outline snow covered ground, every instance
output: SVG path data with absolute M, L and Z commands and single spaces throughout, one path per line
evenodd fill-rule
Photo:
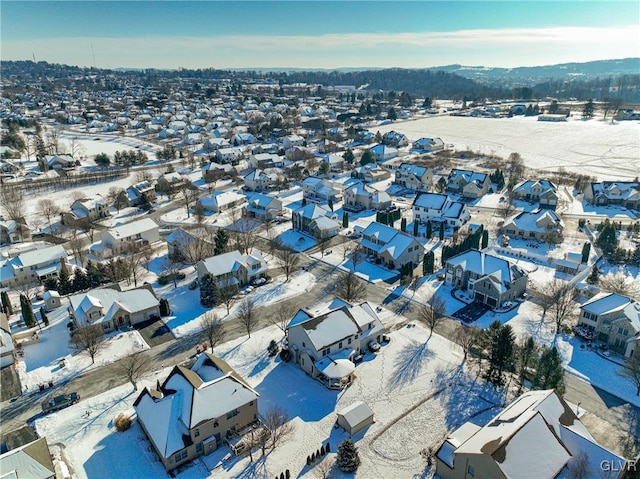
M 540 122 L 534 117 L 519 117 L 495 119 L 446 116 L 434 116 L 425 118 L 370 128 L 374 134 L 378 131 L 382 134 L 392 130 L 403 133 L 412 141 L 425 137 L 441 137 L 445 144 L 453 143 L 456 150 L 470 150 L 488 154 L 494 154 L 506 158 L 513 152 L 518 152 L 524 160 L 526 166 L 535 169 L 554 171 L 561 167 L 567 170 L 595 176 L 604 180 L 632 180 L 640 173 L 640 122 L 628 121 L 611 123 L 596 119 L 585 121 L 573 117 L 566 122 Z
M 298 366 L 268 357 L 265 349 L 271 339 L 282 340 L 282 331 L 272 327 L 217 347 L 214 353 L 229 362 L 260 394 L 259 409 L 263 411 L 274 403 L 284 406 L 296 427 L 294 434 L 273 451 L 251 463 L 248 457 L 233 458 L 214 470 L 210 471 L 228 451 L 224 447 L 179 472 L 176 477 L 184 479 L 201 478 L 273 477 L 290 468 L 293 477 L 316 477 L 314 467 L 306 466 L 306 457 L 328 441 L 333 452 L 346 435 L 343 430 L 335 428 L 336 412 L 358 400 L 364 400 L 374 411 L 375 423 L 354 436 L 363 463 L 354 477 L 367 478 L 380 477 L 409 478 L 426 471 L 426 463 L 419 451 L 436 444 L 451 430 L 476 415 L 476 423 L 486 421 L 507 399 L 503 394 L 467 376 L 460 367 L 461 356 L 450 342 L 436 335 L 427 342 L 428 330 L 417 326 L 391 332 L 391 342 L 376 355 L 369 353 L 357 368 L 355 384 L 343 392 L 331 391 L 302 372 Z M 39 435 L 46 435 L 50 443 L 62 443 L 67 457 L 78 478 L 129 477 L 169 477 L 154 455 L 139 425 L 135 423 L 129 431 L 122 433 L 115 432 L 113 421 L 119 413 L 133 414 L 132 405 L 137 396 L 130 385 L 126 385 L 35 421 Z M 158 371 L 144 383 L 150 387 L 167 376 L 168 371 Z M 335 477 L 353 477 L 339 473 Z

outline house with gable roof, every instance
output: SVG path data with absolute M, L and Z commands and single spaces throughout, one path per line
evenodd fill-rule
M 392 146 L 397 147 L 404 147 L 409 145 L 409 141 L 407 137 L 403 133 L 395 132 L 394 129 L 383 134 L 382 139 L 383 144 Z
M 243 177 L 245 188 L 250 191 L 261 191 L 275 189 L 285 178 L 280 169 L 272 168 L 268 168 L 267 170 L 257 169 L 251 171 Z
M 247 200 L 245 196 L 235 191 L 215 191 L 211 193 L 211 195 L 202 197 L 198 201 L 202 206 L 205 211 L 211 211 L 217 213 L 224 212 L 245 204 Z
M 258 402 L 259 394 L 225 361 L 208 353 L 202 353 L 191 368 L 176 365 L 163 383 L 154 389 L 145 388 L 133 404 L 140 425 L 165 468 L 169 471 L 199 456 L 211 453 L 228 440 L 240 433 L 247 427 L 258 423 Z
M 616 205 L 631 209 L 640 209 L 640 182 L 604 181 L 602 182 L 593 182 L 585 188 L 584 195 L 584 199 L 594 205 Z
M 17 220 L 6 220 L 0 215 L 0 246 L 17 243 L 31 241 L 32 237 L 31 231 L 23 217 Z
M 72 225 L 77 222 L 85 219 L 91 221 L 96 221 L 110 216 L 109 206 L 105 198 L 98 194 L 93 197 L 89 197 L 75 200 L 71 205 L 70 211 L 62 214 L 62 223 L 66 225 Z
M 15 288 L 24 285 L 38 283 L 43 281 L 50 277 L 57 277 L 61 269 L 66 266 L 67 253 L 61 245 L 55 245 L 24 252 L 14 257 L 4 260 L 0 260 L 0 288 Z
M 600 293 L 581 306 L 578 321 L 578 326 L 594 333 L 597 340 L 607 344 L 616 351 L 624 353 L 627 358 L 635 354 L 640 354 L 640 303 L 630 298 L 614 293 Z
M 33 479 L 54 479 L 57 477 L 56 470 L 52 461 L 52 455 L 48 445 L 46 437 L 42 437 L 33 441 L 11 449 L 5 452 L 0 455 L 0 474 L 2 478 L 9 479 L 20 479 L 24 478 Z M 5 445 L 3 442 L 3 451 Z
M 413 149 L 418 150 L 425 153 L 429 153 L 443 150 L 445 146 L 443 140 L 440 138 L 433 138 L 423 137 L 415 141 L 414 141 L 412 145 Z
M 389 194 L 383 191 L 381 192 L 360 181 L 349 185 L 344 191 L 344 209 L 352 211 L 357 211 L 370 209 L 377 210 L 383 210 L 392 206 L 392 200 Z
M 337 298 L 329 307 L 329 311 L 315 316 L 303 309 L 299 310 L 287 325 L 287 338 L 293 362 L 297 363 L 303 371 L 332 388 L 343 388 L 351 382 L 355 366 L 352 360 L 354 356 L 366 352 L 370 341 L 380 342 L 384 327 L 372 307 L 366 302 L 354 305 Z
M 370 163 L 353 169 L 351 175 L 352 177 L 360 179 L 367 183 L 371 183 L 389 179 L 391 176 L 390 172 L 386 169 L 374 163 Z
M 178 227 L 165 238 L 167 245 L 167 253 L 168 257 L 180 260 L 186 260 L 193 261 L 193 259 L 198 257 L 203 258 L 214 255 L 215 244 L 210 240 L 210 233 L 204 228 L 199 228 L 187 230 Z
M 148 181 L 143 181 L 130 186 L 126 189 L 127 197 L 131 206 L 140 206 L 144 202 L 153 203 L 156 199 L 156 194 L 155 187 Z
M 539 204 L 541 208 L 547 208 L 555 210 L 557 206 L 559 197 L 558 197 L 556 184 L 555 186 L 550 180 L 545 179 L 541 180 L 530 180 L 524 181 L 515 186 L 510 194 L 511 198 Z
M 332 237 L 338 234 L 342 226 L 338 221 L 337 214 L 326 208 L 316 204 L 311 203 L 292 212 L 292 226 L 295 231 L 299 231 L 308 234 L 317 240 L 324 240 Z
M 143 219 L 119 225 L 108 229 L 101 232 L 101 242 L 90 247 L 91 251 L 98 256 L 104 258 L 128 252 L 130 249 L 151 244 L 160 240 L 158 224 L 150 218 Z
M 303 197 L 308 200 L 313 201 L 328 201 L 330 200 L 335 203 L 342 199 L 342 193 L 331 180 L 314 176 L 310 176 L 302 182 Z
M 564 227 L 564 222 L 550 209 L 538 209 L 531 212 L 521 212 L 505 220 L 503 228 L 506 234 L 513 238 L 517 238 L 530 239 L 540 241 L 545 241 L 562 234 Z
M 489 175 L 484 173 L 479 173 L 469 170 L 452 169 L 448 177 L 448 184 L 447 189 L 453 193 L 460 195 L 466 198 L 478 198 L 488 193 L 490 182 Z
M 602 476 L 602 464 L 615 464 L 615 468 L 608 477 L 619 479 L 624 475 L 626 460 L 598 444 L 571 408 L 555 390 L 529 391 L 517 398 L 483 427 L 467 422 L 451 433 L 436 452 L 436 474 L 443 479 L 497 478 L 510 479 L 522 479 L 533 477 L 540 479 L 562 479 L 574 477 L 571 471 L 578 462 L 587 461 L 579 466 L 586 469 L 584 477 L 594 478 Z
M 266 194 L 255 193 L 249 196 L 247 205 L 244 210 L 245 215 L 250 218 L 255 218 L 261 221 L 268 221 L 273 219 L 283 213 L 283 206 L 280 200 L 273 196 Z
M 369 148 L 373 156 L 376 163 L 386 161 L 394 158 L 398 156 L 398 152 L 397 148 L 383 144 L 378 144 Z
M 100 289 L 95 289 L 85 293 L 70 296 L 69 313 L 77 327 L 93 324 L 101 325 L 105 333 L 135 325 L 155 317 L 160 318 L 159 301 L 149 289 L 142 287 L 126 291 L 122 291 L 105 287 Z
M 395 175 L 394 184 L 416 191 L 428 191 L 431 187 L 433 183 L 433 172 L 430 168 L 409 163 L 403 163 L 395 170 Z
M 247 285 L 256 279 L 265 277 L 268 270 L 268 266 L 261 253 L 255 252 L 243 255 L 236 250 L 230 252 L 210 257 L 200 261 L 196 265 L 196 269 L 200 283 L 205 275 L 210 274 L 218 283 L 218 288 L 236 290 L 240 287 Z
M 415 238 L 392 227 L 376 222 L 371 222 L 362 232 L 362 237 L 360 241 L 361 246 L 365 249 L 366 253 L 378 259 L 389 269 L 399 269 L 404 265 L 408 263 L 415 265 L 419 263 L 422 259 L 424 254 L 424 247 Z
M 459 228 L 469 221 L 471 217 L 468 207 L 465 203 L 451 200 L 447 194 L 425 193 L 421 192 L 416 195 L 412 205 L 412 209 L 414 221 L 425 223 L 429 221 L 444 222 L 447 227 L 455 228 Z
M 500 307 L 507 301 L 513 301 L 526 291 L 528 273 L 518 266 L 502 258 L 480 251 L 472 249 L 449 258 L 445 264 L 445 282 L 453 287 L 470 291 L 474 300 L 493 308 Z

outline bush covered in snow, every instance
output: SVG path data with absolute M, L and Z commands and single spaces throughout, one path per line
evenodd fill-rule
M 358 468 L 360 464 L 360 459 L 355 445 L 351 439 L 347 438 L 338 446 L 337 459 L 337 463 L 340 470 L 344 472 L 355 472 Z
M 122 413 L 116 417 L 116 418 L 114 422 L 115 427 L 118 432 L 123 432 L 127 430 L 131 427 L 132 423 L 132 421 L 131 417 Z

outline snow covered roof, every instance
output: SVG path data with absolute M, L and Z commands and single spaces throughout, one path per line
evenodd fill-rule
M 333 358 L 334 355 L 324 356 L 321 360 L 315 362 L 314 365 L 318 371 L 328 378 L 333 379 L 341 379 L 351 374 L 355 369 L 355 365 L 351 360 L 344 358 Z M 340 352 L 346 351 L 344 350 Z
M 23 253 L 7 261 L 15 268 L 27 268 L 27 267 L 44 265 L 51 262 L 58 261 L 62 258 L 66 258 L 67 254 L 64 248 L 60 245 L 56 245 L 48 247 L 42 248 Z
M 1 466 L 0 471 L 2 478 L 11 479 L 29 478 L 30 479 L 47 479 L 56 476 L 47 442 L 45 437 L 41 438 L 0 455 L 0 462 Z
M 443 194 L 429 193 L 418 193 L 415 198 L 412 207 L 420 207 L 432 209 L 439 210 L 443 208 L 448 199 L 448 196 Z
M 243 267 L 247 269 L 247 264 L 256 263 L 262 264 L 265 269 L 266 267 L 266 263 L 260 252 L 255 252 L 250 255 L 243 255 L 237 250 L 210 257 L 201 261 L 207 271 L 214 276 L 218 276 L 235 271 Z M 252 274 L 257 271 L 252 270 Z
M 244 202 L 246 197 L 234 191 L 214 191 L 210 196 L 201 198 L 199 201 L 205 206 L 210 205 L 219 208 L 224 205 L 227 205 L 235 203 Z
M 452 169 L 448 177 L 449 181 L 457 181 L 461 178 L 466 184 L 474 182 L 484 183 L 487 178 L 487 174 L 483 173 L 478 173 L 471 170 Z
M 116 226 L 108 230 L 111 235 L 115 238 L 127 238 L 137 234 L 153 230 L 158 228 L 158 226 L 152 218 L 145 218 L 143 219 Z
M 357 425 L 369 418 L 372 418 L 374 413 L 368 405 L 362 401 L 357 401 L 337 412 L 338 415 L 343 417 L 346 422 L 352 427 Z
M 303 218 L 314 219 L 324 216 L 332 217 L 336 214 L 325 207 L 312 203 L 307 204 L 307 205 L 295 210 L 295 214 L 302 216 Z
M 606 314 L 610 314 L 618 312 L 620 317 L 628 319 L 635 331 L 640 331 L 640 303 L 624 296 L 614 293 L 600 293 L 586 303 L 581 306 L 581 309 L 599 316 Z
M 99 308 L 106 314 L 99 320 L 104 321 L 109 320 L 108 316 L 115 313 L 118 308 L 126 311 L 130 313 L 135 313 L 159 306 L 159 301 L 151 292 L 145 288 L 141 288 L 125 291 L 120 291 L 108 288 L 92 290 L 88 293 L 73 295 L 69 298 L 72 310 L 78 320 L 86 320 L 86 313 L 95 307 Z M 112 310 L 117 303 L 117 308 Z
M 552 210 L 543 209 L 545 210 L 537 210 L 530 212 L 521 212 L 506 220 L 504 227 L 505 228 L 512 224 L 516 226 L 520 230 L 532 232 L 547 232 L 552 225 L 556 228 L 565 226 L 562 221 Z
M 361 245 L 374 251 L 380 254 L 387 252 L 392 259 L 397 259 L 412 245 L 418 247 L 422 247 L 415 239 L 407 234 L 397 230 L 389 226 L 376 222 L 372 222 L 362 231 L 363 237 L 360 241 Z
M 550 190 L 556 192 L 557 188 L 551 181 L 546 179 L 540 180 L 527 180 L 522 182 L 515 186 L 512 193 L 516 194 L 521 195 L 531 194 L 532 188 L 537 186 L 541 188 L 543 192 Z
M 452 257 L 447 260 L 447 267 L 453 268 L 459 266 L 465 271 L 470 271 L 481 277 L 491 275 L 495 278 L 499 277 L 502 281 L 510 282 L 527 274 L 525 271 L 502 258 L 488 254 L 484 252 L 476 250 L 470 250 Z M 496 276 L 497 272 L 500 275 Z

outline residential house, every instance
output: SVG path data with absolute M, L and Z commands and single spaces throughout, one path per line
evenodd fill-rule
M 151 319 L 160 317 L 159 306 L 159 301 L 149 289 L 143 287 L 126 291 L 109 288 L 94 289 L 86 293 L 69 296 L 70 305 L 69 310 L 70 315 L 77 327 L 96 324 L 100 325 L 106 333 L 119 329 L 125 329 Z
M 373 164 L 367 164 L 360 167 L 357 167 L 352 170 L 351 176 L 355 178 L 361 179 L 367 183 L 379 182 L 390 178 L 391 176 L 390 172 L 386 169 L 379 165 L 371 163 Z
M 613 293 L 601 293 L 591 299 L 580 307 L 578 325 L 594 333 L 597 340 L 607 344 L 614 350 L 625 354 L 629 358 L 634 354 L 640 354 L 638 339 L 640 331 L 640 303 L 628 297 Z
M 383 210 L 392 207 L 392 199 L 388 193 L 378 191 L 362 182 L 357 182 L 347 187 L 344 191 L 344 209 L 351 211 L 358 211 L 370 209 L 377 210 Z
M 0 246 L 8 245 L 18 243 L 31 241 L 32 237 L 30 228 L 28 226 L 21 217 L 18 221 L 12 220 L 5 220 L 0 216 Z
M 342 191 L 336 187 L 334 183 L 330 180 L 313 176 L 310 176 L 302 182 L 303 197 L 308 200 L 313 201 L 328 201 L 330 200 L 335 203 L 342 199 Z
M 245 215 L 250 218 L 255 218 L 261 221 L 267 221 L 272 220 L 283 213 L 283 206 L 281 201 L 275 197 L 270 195 L 257 193 L 249 196 L 247 205 L 245 208 Z
M 404 147 L 409 145 L 409 139 L 403 134 L 392 130 L 383 134 L 382 139 L 382 144 L 397 147 Z
M 469 250 L 448 259 L 445 264 L 445 282 L 455 288 L 467 290 L 471 293 L 474 300 L 493 308 L 498 308 L 503 306 L 505 302 L 514 300 L 522 296 L 526 289 L 528 276 L 527 272 L 518 266 L 502 258 L 476 250 Z
M 452 169 L 448 177 L 448 190 L 452 192 L 460 195 L 466 198 L 478 198 L 488 193 L 490 182 L 489 175 L 468 170 Z
M 232 147 L 228 148 L 220 148 L 215 151 L 215 156 L 218 163 L 222 163 L 234 165 L 237 165 L 243 157 L 244 155 L 243 149 L 239 147 Z
M 304 138 L 298 135 L 288 135 L 283 138 L 282 141 L 283 148 L 286 150 L 290 149 L 294 147 L 299 147 L 304 146 L 305 142 Z
M 322 163 L 329 163 L 329 170 L 332 172 L 342 172 L 344 168 L 344 160 L 342 156 L 332 153 L 328 153 L 323 156 L 320 161 Z
M 244 195 L 242 195 L 235 191 L 214 191 L 211 195 L 203 197 L 198 200 L 205 211 L 211 211 L 217 213 L 219 213 L 233 209 L 246 203 L 246 199 Z
M 548 180 L 544 179 L 542 180 L 528 180 L 520 183 L 514 187 L 510 195 L 512 199 L 516 199 L 526 201 L 533 203 L 539 203 L 541 208 L 547 208 L 555 210 L 558 203 L 558 199 L 557 186 Z
M 355 366 L 352 361 L 355 356 L 366 352 L 371 341 L 380 342 L 384 327 L 372 307 L 366 302 L 356 305 L 337 299 L 326 313 L 315 316 L 303 309 L 299 310 L 287 326 L 288 343 L 293 362 L 298 364 L 303 371 L 332 388 L 343 388 L 351 382 Z
M 150 181 L 145 180 L 128 187 L 126 191 L 130 206 L 139 206 L 145 203 L 153 203 L 156 199 L 156 193 L 155 188 Z
M 14 162 L 6 159 L 0 159 L 0 173 L 11 175 L 18 173 L 20 169 L 18 165 Z
M 564 228 L 564 224 L 554 211 L 549 209 L 539 209 L 532 212 L 522 212 L 505 220 L 503 228 L 506 234 L 512 238 L 517 238 L 530 239 L 540 241 L 547 241 L 558 242 L 558 239 L 562 237 L 562 232 Z
M 61 154 L 63 155 L 50 155 L 45 157 L 45 160 L 49 169 L 70 169 L 75 168 L 76 162 L 71 155 Z
M 106 258 L 114 255 L 126 253 L 133 249 L 151 244 L 160 240 L 158 225 L 150 217 L 120 225 L 101 231 L 101 242 L 91 246 L 91 251 L 99 257 Z
M 257 142 L 255 136 L 250 133 L 243 132 L 245 133 L 237 133 L 232 136 L 229 142 L 234 146 L 249 145 Z
M 443 140 L 440 138 L 430 138 L 424 137 L 415 141 L 412 146 L 414 150 L 418 150 L 425 153 L 430 153 L 443 150 L 445 146 Z
M 157 178 L 156 188 L 155 186 L 157 192 L 161 192 L 167 194 L 174 195 L 181 191 L 182 189 L 191 185 L 190 180 L 182 174 L 175 172 L 166 173 Z
M 467 422 L 451 433 L 436 452 L 436 475 L 443 479 L 499 478 L 512 479 L 534 477 L 538 479 L 558 479 L 575 477 L 574 471 L 580 470 L 584 478 L 602 477 L 603 464 L 611 465 L 606 475 L 613 479 L 620 479 L 624 474 L 626 460 L 598 444 L 582 423 L 574 411 L 555 390 L 529 391 L 517 398 L 483 427 Z
M 94 222 L 110 216 L 109 206 L 105 198 L 98 194 L 93 197 L 89 197 L 75 200 L 71 205 L 70 211 L 62 213 L 62 223 L 65 225 L 73 225 L 80 221 L 87 220 L 91 222 Z
M 365 249 L 366 253 L 378 260 L 389 269 L 400 269 L 406 264 L 416 265 L 422 260 L 424 253 L 424 248 L 415 238 L 392 227 L 376 222 L 371 222 L 362 232 L 362 237 L 360 241 L 361 246 Z
M 201 171 L 203 180 L 207 183 L 215 182 L 221 179 L 227 178 L 227 179 L 237 175 L 237 171 L 232 165 L 228 164 L 220 164 L 215 162 L 211 162 L 201 167 Z
M 203 149 L 209 152 L 214 151 L 218 149 L 227 148 L 231 146 L 228 140 L 224 138 L 211 137 L 206 139 L 203 145 Z
M 614 205 L 632 209 L 640 209 L 640 182 L 625 182 L 603 181 L 605 182 L 592 183 L 584 189 L 584 199 L 593 205 L 604 206 Z
M 403 163 L 395 170 L 395 175 L 394 184 L 416 191 L 428 191 L 431 187 L 433 183 L 433 172 L 430 168 L 409 163 Z
M 55 245 L 21 253 L 15 257 L 4 260 L 0 260 L 0 288 L 16 288 L 20 286 L 34 284 L 42 282 L 50 277 L 57 277 L 62 267 L 66 267 L 67 254 L 64 248 L 60 245 Z
M 317 240 L 325 240 L 337 235 L 341 229 L 341 225 L 338 221 L 337 214 L 328 209 L 312 203 L 295 210 L 292 214 L 292 220 L 293 230 L 302 232 L 308 234 Z
M 260 169 L 273 168 L 277 166 L 281 166 L 283 162 L 283 158 L 275 154 L 269 153 L 258 153 L 252 154 L 249 158 L 248 163 L 250 167 L 256 169 Z
M 168 257 L 180 260 L 196 261 L 214 255 L 215 244 L 210 240 L 210 235 L 205 228 L 186 230 L 178 227 L 164 239 L 167 243 Z
M 274 168 L 269 168 L 266 170 L 256 169 L 251 171 L 243 177 L 244 184 L 247 190 L 252 191 L 261 191 L 273 189 L 275 188 L 285 180 L 285 177 L 280 169 Z
M 413 202 L 412 207 L 414 221 L 425 223 L 428 221 L 444 222 L 447 227 L 458 229 L 471 219 L 469 210 L 466 204 L 462 202 L 450 199 L 448 195 L 432 193 L 418 193 Z
M 234 370 L 223 360 L 208 353 L 202 353 L 190 369 L 183 366 L 175 366 L 169 375 L 157 389 L 145 388 L 134 403 L 138 422 L 164 466 L 169 471 L 199 456 L 209 454 L 249 426 L 258 423 L 258 393 Z
M 0 476 L 7 479 L 20 479 L 24 478 L 33 479 L 56 479 L 57 475 L 52 460 L 53 456 L 48 446 L 46 437 L 42 437 L 29 443 L 13 449 L 8 450 L 0 455 Z
M 13 365 L 15 360 L 14 353 L 13 338 L 12 340 L 11 332 L 7 316 L 5 313 L 0 312 L 0 369 Z
M 223 289 L 228 288 L 234 290 L 247 285 L 256 279 L 265 277 L 268 270 L 268 266 L 261 253 L 257 252 L 243 255 L 237 250 L 207 258 L 198 262 L 196 266 L 196 269 L 200 282 L 205 275 L 210 274 L 217 280 L 219 288 Z
M 398 156 L 398 150 L 395 148 L 387 145 L 381 144 L 376 145 L 369 148 L 373 156 L 376 163 L 383 162 L 394 158 Z

